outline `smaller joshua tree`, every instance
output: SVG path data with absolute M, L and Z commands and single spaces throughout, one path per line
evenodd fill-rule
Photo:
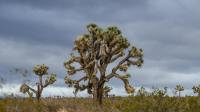
M 178 97 L 182 96 L 181 95 L 181 91 L 184 91 L 184 87 L 180 85 L 176 85 L 175 90 L 176 94 L 178 91 Z
M 196 94 L 197 93 L 200 98 L 200 85 L 196 86 L 192 86 L 194 87 L 192 88 L 194 93 Z
M 167 87 L 162 88 L 164 89 L 158 88 L 154 89 L 154 91 L 152 93 L 153 96 L 157 96 L 161 98 L 167 96 Z
M 138 90 L 137 95 L 138 96 L 143 96 L 141 97 L 146 96 L 147 96 L 148 93 L 144 87 L 143 86 Z
M 32 88 L 26 84 L 25 83 L 21 85 L 20 89 L 20 93 L 21 92 L 25 94 L 26 93 L 30 96 L 28 97 L 32 97 L 33 96 L 33 92 L 34 93 L 38 101 L 40 100 L 43 89 L 47 87 L 49 85 L 53 84 L 56 80 L 56 74 L 53 73 L 50 75 L 51 76 L 46 78 L 44 84 L 43 81 L 43 77 L 44 75 L 48 75 L 48 69 L 50 68 L 43 64 L 41 65 L 36 65 L 33 70 L 34 73 L 38 76 L 39 80 L 40 81 L 36 83 L 37 89 L 37 90 Z

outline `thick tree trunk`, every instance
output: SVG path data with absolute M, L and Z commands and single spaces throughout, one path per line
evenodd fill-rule
M 96 100 L 97 100 L 97 95 L 98 91 L 97 93 L 97 87 L 94 87 L 93 90 L 93 99 Z
M 92 92 L 93 96 L 93 99 L 96 100 L 97 100 L 97 90 L 98 86 L 97 81 L 94 77 L 92 80 L 93 84 L 92 86 L 93 90 L 93 94 Z
M 41 95 L 39 94 L 37 94 L 36 96 L 37 98 L 38 103 L 40 100 Z
M 104 85 L 102 84 L 103 85 L 99 85 L 97 89 L 97 100 L 100 106 L 101 105 L 102 107 L 103 102 L 102 104 L 103 96 L 104 88 L 103 90 Z

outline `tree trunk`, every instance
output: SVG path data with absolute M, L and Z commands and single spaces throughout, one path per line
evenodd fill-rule
M 37 86 L 38 90 L 37 91 L 37 95 L 36 96 L 39 103 L 41 96 L 43 89 L 43 87 L 42 76 L 39 76 L 39 84 Z
M 36 96 L 38 102 L 40 102 L 40 100 L 41 96 L 38 92 Z
M 38 84 L 38 88 L 37 92 L 36 97 L 39 103 L 40 100 L 43 88 L 39 85 Z
M 104 84 L 101 85 L 99 85 L 97 89 L 97 100 L 100 106 L 102 106 L 103 102 L 102 104 L 103 96 L 104 88 L 103 90 Z
M 97 79 L 93 79 L 93 84 L 92 89 L 93 87 L 93 94 L 92 92 L 93 96 L 93 99 L 96 100 L 97 100 L 97 93 L 98 91 L 97 90 L 98 86 L 96 80 Z
M 98 94 L 97 89 L 94 85 L 93 92 L 93 99 L 96 100 L 97 100 L 97 92 Z

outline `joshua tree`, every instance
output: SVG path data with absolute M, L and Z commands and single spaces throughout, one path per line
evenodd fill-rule
M 164 87 L 164 89 L 159 88 L 161 89 L 157 88 L 156 87 L 152 93 L 153 96 L 163 97 L 167 95 L 167 87 Z
M 148 93 L 144 87 L 143 86 L 138 90 L 137 95 L 139 96 L 143 96 L 141 97 L 146 96 L 147 96 Z
M 28 97 L 32 97 L 34 92 L 34 94 L 35 94 L 38 101 L 40 100 L 43 89 L 49 85 L 53 84 L 56 80 L 56 74 L 52 73 L 49 78 L 48 76 L 47 77 L 47 79 L 46 77 L 44 84 L 43 81 L 43 76 L 46 75 L 48 75 L 48 71 L 48 67 L 46 65 L 42 64 L 43 65 L 38 65 L 34 67 L 33 72 L 38 76 L 39 80 L 40 81 L 36 83 L 37 87 L 37 90 L 32 88 L 26 84 L 25 83 L 21 85 L 20 89 L 20 93 L 21 92 L 25 94 L 26 93 L 30 96 Z
M 182 96 L 181 95 L 181 91 L 184 91 L 184 87 L 180 85 L 176 85 L 175 90 L 176 94 L 178 91 L 178 97 Z
M 65 78 L 65 83 L 70 87 L 75 87 L 75 91 L 80 91 L 87 90 L 89 94 L 93 94 L 93 98 L 97 100 L 101 106 L 104 91 L 105 83 L 114 77 L 123 81 L 125 86 L 125 90 L 129 93 L 134 92 L 134 88 L 130 85 L 128 79 L 130 75 L 126 73 L 127 69 L 132 65 L 139 67 L 143 64 L 143 53 L 142 49 L 138 49 L 132 45 L 128 52 L 124 52 L 130 47 L 130 44 L 126 38 L 122 34 L 120 30 L 115 26 L 104 29 L 101 28 L 95 24 L 89 24 L 87 27 L 88 33 L 82 35 L 77 38 L 74 43 L 74 54 L 72 54 L 69 60 L 64 63 L 64 65 L 67 70 L 68 74 Z M 71 77 L 78 72 L 82 73 L 82 77 L 76 80 L 71 78 Z M 108 66 L 112 67 L 111 72 L 107 71 Z
M 192 86 L 194 87 L 192 88 L 194 93 L 196 94 L 197 93 L 200 98 L 200 85 L 196 86 Z

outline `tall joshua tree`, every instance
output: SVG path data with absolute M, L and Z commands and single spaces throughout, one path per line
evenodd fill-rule
M 21 92 L 25 94 L 26 93 L 30 96 L 28 97 L 32 97 L 33 96 L 33 92 L 34 93 L 38 101 L 40 100 L 43 89 L 47 87 L 49 85 L 53 84 L 56 80 L 56 74 L 52 73 L 49 78 L 49 76 L 47 76 L 47 78 L 45 80 L 44 84 L 43 81 L 43 77 L 44 75 L 48 75 L 48 68 L 50 68 L 45 65 L 43 63 L 42 65 L 38 65 L 34 67 L 33 71 L 38 77 L 39 81 L 36 83 L 37 89 L 34 89 L 29 86 L 26 84 L 25 83 L 21 85 L 20 89 L 20 93 Z
M 176 85 L 175 90 L 176 94 L 178 91 L 178 97 L 182 96 L 181 95 L 181 91 L 184 91 L 184 87 L 180 85 Z
M 104 91 L 105 83 L 114 77 L 123 81 L 125 86 L 125 90 L 129 93 L 134 92 L 134 88 L 130 85 L 128 79 L 130 75 L 126 73 L 127 69 L 132 65 L 139 67 L 143 64 L 143 53 L 142 49 L 138 49 L 134 46 L 130 47 L 130 44 L 127 39 L 123 36 L 121 32 L 117 27 L 113 26 L 103 29 L 95 24 L 88 24 L 87 27 L 88 32 L 80 36 L 75 40 L 74 45 L 74 51 L 69 60 L 64 63 L 64 65 L 68 72 L 68 74 L 65 78 L 65 83 L 70 87 L 75 87 L 75 91 L 80 91 L 87 90 L 89 94 L 93 94 L 93 98 L 95 98 L 101 106 Z M 78 72 L 82 74 L 82 78 L 75 80 L 71 77 Z M 113 68 L 111 72 L 107 71 L 109 65 Z M 128 52 L 125 51 L 129 48 Z M 113 63 L 115 66 L 110 65 Z
M 200 85 L 197 86 L 193 86 L 193 88 L 192 88 L 194 93 L 197 93 L 200 98 Z

